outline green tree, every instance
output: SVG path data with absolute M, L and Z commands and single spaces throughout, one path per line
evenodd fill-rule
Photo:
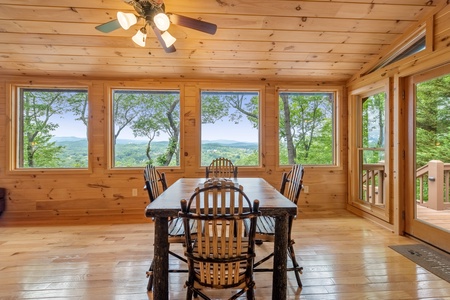
M 386 95 L 383 91 L 362 99 L 362 147 L 366 148 L 363 153 L 363 157 L 364 163 L 376 163 L 384 159 L 385 135 L 385 101 Z M 366 149 L 371 148 L 373 149 Z
M 115 138 L 116 142 L 121 132 L 126 128 L 130 128 L 135 137 L 145 137 L 147 140 L 147 146 L 145 152 L 148 163 L 166 166 L 169 165 L 179 165 L 179 128 L 180 126 L 179 93 L 171 91 L 130 91 L 115 91 L 114 112 Z M 153 158 L 152 145 L 157 137 L 162 134 L 168 135 L 169 140 L 165 152 Z M 124 165 L 116 158 L 116 165 Z M 144 164 L 139 162 L 138 165 Z
M 23 159 L 19 160 L 22 167 L 61 167 L 61 162 L 60 155 L 63 151 L 63 147 L 59 146 L 52 140 L 53 136 L 52 132 L 60 126 L 51 119 L 58 115 L 63 115 L 70 110 L 70 103 L 78 101 L 81 99 L 86 99 L 86 91 L 55 90 L 33 89 L 22 89 L 21 107 L 23 113 L 22 120 L 22 140 Z
M 245 117 L 250 121 L 254 128 L 258 128 L 259 122 L 259 96 L 252 92 L 202 92 L 202 123 L 214 123 L 223 118 L 227 118 L 228 120 L 237 124 Z M 249 95 L 251 97 L 249 101 L 248 100 Z
M 427 164 L 430 160 L 437 159 L 446 162 L 450 162 L 450 74 L 417 84 L 416 91 L 416 166 L 420 167 Z
M 201 105 L 202 115 L 201 120 L 202 124 L 214 124 L 219 121 L 224 120 L 236 124 L 240 124 L 245 118 L 256 130 L 259 126 L 259 94 L 255 92 L 225 91 L 206 91 L 202 93 Z M 221 153 L 223 152 L 208 153 L 206 149 L 210 146 L 202 145 L 202 165 L 206 164 L 219 155 L 232 159 L 238 165 L 259 165 L 259 154 L 255 155 L 255 153 L 239 153 L 242 155 L 237 158 L 236 153 Z
M 280 143 L 280 163 L 294 164 L 297 162 L 305 164 L 311 163 L 313 164 L 332 163 L 332 125 L 333 93 L 280 93 L 279 109 L 280 113 L 279 117 Z M 331 149 L 325 153 L 324 149 Z
M 113 95 L 113 104 L 114 132 L 114 144 L 116 144 L 118 138 L 121 132 L 130 125 L 137 116 L 140 110 L 140 104 L 145 101 L 145 97 L 143 94 L 135 93 L 128 91 L 115 91 Z
M 76 117 L 75 121 L 80 121 L 85 125 L 86 131 L 86 136 L 88 136 L 87 130 L 88 128 L 88 95 L 85 91 L 82 91 L 75 93 L 70 97 L 66 99 L 66 100 L 68 104 L 67 111 L 72 112 L 75 117 Z

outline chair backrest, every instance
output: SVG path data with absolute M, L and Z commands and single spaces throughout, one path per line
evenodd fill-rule
M 184 220 L 186 244 L 186 255 L 188 260 L 189 278 L 204 286 L 215 288 L 227 288 L 240 286 L 244 283 L 254 285 L 253 279 L 254 241 L 257 216 L 259 215 L 259 201 L 254 199 L 253 204 L 244 192 L 242 186 L 237 187 L 229 180 L 217 180 L 213 179 L 205 182 L 204 186 L 196 188 L 189 200 L 181 199 L 181 210 L 179 214 Z M 197 220 L 196 237 L 191 236 L 190 220 Z M 246 234 L 245 226 L 246 223 L 250 225 Z
M 288 173 L 284 172 L 282 176 L 282 180 L 280 189 L 280 193 L 287 197 L 289 199 L 296 204 L 297 204 L 303 184 L 304 168 L 301 164 L 295 164 L 292 168 Z
M 303 184 L 304 168 L 301 164 L 295 164 L 292 168 L 288 173 L 284 172 L 282 176 L 282 181 L 280 189 L 280 193 L 284 195 L 294 203 L 298 206 L 298 201 Z M 291 240 L 292 227 L 294 219 L 294 215 L 289 217 L 288 230 L 289 240 Z
M 237 166 L 234 166 L 234 165 L 231 160 L 228 159 L 223 157 L 219 157 L 219 158 L 214 159 L 211 163 L 206 169 L 206 178 L 237 178 L 238 172 Z
M 158 171 L 154 166 L 149 164 L 144 169 L 144 175 L 145 187 L 147 191 L 149 196 L 150 202 L 154 201 L 159 195 L 160 193 L 160 185 L 163 191 L 167 189 L 167 184 L 165 176 L 165 174 Z

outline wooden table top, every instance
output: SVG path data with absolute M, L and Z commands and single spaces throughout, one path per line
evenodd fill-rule
M 297 215 L 297 206 L 292 202 L 281 194 L 272 186 L 268 182 L 261 178 L 238 178 L 233 180 L 243 186 L 243 190 L 251 201 L 258 199 L 260 202 L 260 210 L 263 215 L 272 216 L 276 216 Z M 145 216 L 150 218 L 157 217 L 170 217 L 176 215 L 180 210 L 180 200 L 185 199 L 189 199 L 196 187 L 205 182 L 207 178 L 180 178 L 174 183 L 156 199 L 145 208 Z

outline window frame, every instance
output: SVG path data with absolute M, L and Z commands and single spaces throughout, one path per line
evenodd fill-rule
M 116 167 L 114 164 L 115 156 L 114 141 L 114 114 L 113 95 L 115 90 L 130 91 L 178 91 L 180 99 L 180 116 L 179 114 L 180 122 L 179 128 L 180 130 L 179 134 L 180 166 L 161 166 L 157 168 L 163 172 L 170 171 L 170 173 L 179 174 L 183 173 L 185 168 L 184 165 L 185 163 L 182 155 L 184 147 L 184 132 L 183 128 L 184 124 L 184 89 L 183 85 L 173 84 L 158 84 L 145 86 L 141 84 L 136 85 L 134 84 L 112 84 L 105 87 L 105 94 L 107 97 L 107 122 L 105 122 L 105 138 L 107 147 L 106 151 L 107 167 L 108 171 L 112 173 L 129 173 L 130 171 L 141 170 L 145 167 L 144 166 L 138 167 Z
M 280 141 L 279 134 L 280 130 L 279 126 L 280 114 L 279 108 L 280 102 L 280 93 L 284 92 L 293 93 L 333 93 L 334 95 L 333 111 L 332 116 L 333 130 L 332 128 L 333 135 L 333 139 L 332 143 L 333 151 L 332 155 L 333 159 L 333 164 L 305 164 L 298 162 L 307 167 L 334 169 L 342 170 L 341 153 L 342 130 L 341 129 L 343 118 L 341 110 L 341 98 L 343 93 L 342 86 L 334 86 L 312 87 L 307 86 L 303 87 L 296 87 L 276 86 L 276 96 L 275 94 L 277 112 L 276 113 L 277 120 L 276 129 L 276 135 L 277 139 L 276 144 L 276 162 L 277 170 L 281 170 L 283 171 L 287 170 L 290 165 L 284 165 L 280 164 L 279 150 L 280 146 Z
M 390 134 L 393 126 L 391 108 L 393 104 L 392 95 L 392 78 L 387 78 L 362 87 L 349 92 L 352 102 L 349 112 L 349 145 L 348 149 L 349 165 L 349 196 L 347 202 L 348 206 L 361 210 L 361 211 L 388 223 L 392 213 L 391 211 L 392 203 L 390 195 L 391 187 L 392 168 L 391 153 L 392 138 Z M 384 180 L 385 206 L 384 208 L 369 205 L 360 198 L 359 189 L 359 165 L 360 161 L 359 152 L 362 147 L 362 118 L 361 114 L 362 110 L 362 99 L 376 94 L 381 92 L 385 92 L 385 143 L 384 147 L 385 163 L 385 168 L 384 172 L 386 175 Z
M 77 85 L 63 83 L 55 84 L 27 82 L 19 83 L 15 82 L 13 83 L 7 83 L 7 99 L 11 99 L 7 103 L 7 115 L 9 119 L 6 126 L 7 138 L 8 145 L 6 153 L 7 155 L 7 173 L 14 174 L 36 174 L 37 172 L 40 174 L 65 174 L 69 173 L 74 174 L 92 174 L 92 162 L 91 155 L 92 151 L 91 134 L 90 117 L 88 119 L 87 130 L 87 167 L 81 168 L 28 168 L 18 167 L 19 156 L 19 123 L 21 119 L 19 115 L 20 111 L 20 89 L 73 90 L 86 90 L 87 96 L 88 116 L 90 116 L 91 108 L 91 83 L 84 83 Z
M 202 142 L 201 123 L 202 116 L 201 97 L 202 91 L 233 92 L 257 92 L 259 95 L 259 117 L 258 140 L 258 150 L 259 164 L 254 166 L 238 166 L 241 171 L 248 172 L 261 172 L 264 168 L 264 153 L 266 152 L 265 135 L 267 134 L 261 125 L 265 123 L 266 114 L 265 109 L 266 94 L 265 87 L 260 85 L 244 84 L 233 84 L 231 88 L 230 85 L 220 85 L 216 86 L 206 85 L 198 85 L 197 105 L 198 117 L 199 122 L 197 146 L 198 159 L 197 164 L 197 172 L 205 172 L 206 166 L 201 166 L 201 140 Z

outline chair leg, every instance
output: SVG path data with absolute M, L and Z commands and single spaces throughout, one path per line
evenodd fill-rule
M 293 245 L 291 244 L 288 248 L 288 253 L 293 264 L 295 276 L 296 276 L 297 283 L 299 288 L 302 288 L 302 283 L 300 277 L 300 273 L 303 268 L 298 265 L 295 254 Z
M 153 280 L 153 271 L 154 261 L 152 260 L 151 264 L 148 271 L 146 273 L 147 277 L 149 278 L 147 287 L 147 291 L 151 291 L 152 290 Z
M 189 287 L 187 289 L 186 300 L 192 300 L 193 292 Z
M 246 293 L 246 296 L 248 300 L 255 300 L 254 290 L 253 286 L 252 288 L 249 288 Z

